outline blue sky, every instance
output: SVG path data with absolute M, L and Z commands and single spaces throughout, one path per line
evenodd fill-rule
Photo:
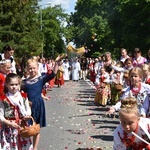
M 43 5 L 48 3 L 51 2 L 51 6 L 58 5 L 60 5 L 60 3 L 62 7 L 65 11 L 66 10 L 67 13 L 74 12 L 74 10 L 75 4 L 77 0 L 43 0 L 38 4 L 42 5 L 41 4 Z

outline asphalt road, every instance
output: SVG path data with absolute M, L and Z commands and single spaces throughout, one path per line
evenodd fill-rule
M 95 91 L 93 87 L 89 81 L 80 80 L 79 82 L 75 82 L 71 81 L 67 82 L 60 88 L 54 86 L 53 90 L 48 92 L 48 96 L 51 96 L 50 101 L 45 101 L 47 117 L 47 127 L 41 129 L 41 136 L 38 150 L 101 150 L 99 149 L 106 150 L 112 150 L 113 142 L 113 132 L 116 127 L 119 123 L 116 113 L 116 117 L 112 116 L 107 116 L 105 115 L 107 111 L 109 106 L 103 107 L 95 105 L 93 101 L 94 99 Z

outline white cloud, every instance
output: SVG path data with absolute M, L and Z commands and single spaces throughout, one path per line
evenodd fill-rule
M 51 2 L 51 6 L 57 5 L 61 5 L 61 7 L 65 10 L 66 10 L 67 13 L 74 12 L 75 2 L 76 4 L 77 0 L 43 0 L 38 4 L 42 5 L 46 4 L 50 2 Z M 66 22 L 63 22 L 63 26 L 66 26 Z M 74 44 L 72 41 L 71 44 L 72 45 L 74 46 Z M 63 37 L 64 42 L 65 40 L 65 38 Z
M 61 7 L 69 13 L 74 11 L 75 3 L 78 1 L 76 0 L 41 0 L 43 1 L 39 3 L 42 4 L 47 4 L 45 3 L 51 2 L 51 4 L 52 6 L 57 5 L 61 5 Z

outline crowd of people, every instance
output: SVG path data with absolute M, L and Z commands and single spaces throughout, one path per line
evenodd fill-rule
M 141 150 L 146 149 L 150 149 L 150 118 L 149 120 L 150 114 L 150 73 L 150 69 L 149 58 L 142 57 L 142 51 L 138 48 L 134 48 L 134 53 L 132 57 L 128 55 L 126 49 L 122 48 L 121 51 L 121 58 L 117 61 L 112 59 L 110 52 L 106 52 L 102 57 L 95 59 L 94 63 L 90 65 L 89 72 L 90 70 L 90 78 L 95 86 L 96 90 L 94 102 L 98 105 L 100 105 L 104 107 L 108 104 L 113 105 L 109 109 L 108 114 L 114 113 L 115 111 L 119 112 L 120 125 L 116 129 L 114 132 L 114 150 L 122 150 L 131 149 L 135 150 L 139 149 Z M 150 53 L 150 49 L 148 55 L 148 57 Z
M 24 138 L 19 135 L 19 130 L 21 127 L 20 120 L 28 120 L 31 114 L 36 123 L 40 124 L 40 127 L 46 127 L 46 113 L 43 99 L 50 99 L 46 96 L 47 90 L 52 90 L 54 86 L 61 87 L 66 82 L 70 81 L 77 82 L 80 80 L 90 80 L 95 88 L 95 94 L 94 103 L 101 106 L 112 105 L 107 113 L 111 114 L 118 110 L 121 124 L 116 129 L 114 132 L 114 150 L 138 149 L 143 150 L 144 148 L 149 149 L 150 133 L 150 98 L 150 49 L 148 52 L 148 57 L 146 58 L 142 56 L 142 52 L 139 48 L 135 48 L 132 57 L 128 55 L 126 48 L 121 48 L 121 56 L 119 60 L 114 60 L 112 57 L 110 52 L 105 52 L 102 56 L 95 58 L 76 57 L 69 59 L 67 55 L 59 56 L 55 59 L 41 58 L 38 56 L 32 56 L 27 62 L 26 66 L 23 70 L 20 65 L 15 60 L 13 56 L 15 50 L 9 46 L 3 48 L 4 53 L 0 55 L 0 111 L 1 133 L 0 141 L 1 145 L 1 149 L 6 150 L 6 149 L 11 150 L 11 149 L 18 150 L 37 150 L 40 136 L 40 133 L 34 136 L 32 142 L 31 138 Z

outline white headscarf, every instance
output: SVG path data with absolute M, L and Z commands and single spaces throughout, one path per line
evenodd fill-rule
M 17 92 L 14 94 L 13 94 L 9 92 L 7 93 L 7 97 L 13 105 L 14 105 L 19 107 L 19 109 L 23 115 L 24 116 L 28 115 L 27 114 L 27 110 L 26 112 L 25 106 L 23 100 L 23 98 L 20 92 L 19 91 Z

